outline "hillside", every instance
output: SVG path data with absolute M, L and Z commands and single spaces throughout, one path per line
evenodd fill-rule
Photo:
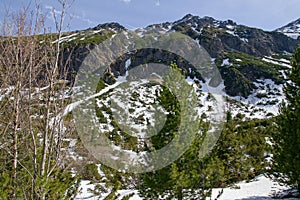
M 230 20 L 224 21 L 219 21 L 209 17 L 200 18 L 196 16 L 187 15 L 179 21 L 152 25 L 145 28 L 141 28 L 134 31 L 141 37 L 150 33 L 154 30 L 158 30 L 164 33 L 176 31 L 184 34 L 192 38 L 203 47 L 209 54 L 214 62 L 218 67 L 224 81 L 225 91 L 228 96 L 233 99 L 239 99 L 243 103 L 250 104 L 252 108 L 256 107 L 258 112 L 257 117 L 263 117 L 276 114 L 278 105 L 281 101 L 282 97 L 282 85 L 286 80 L 285 71 L 289 69 L 289 59 L 290 55 L 296 48 L 300 41 L 290 38 L 283 34 L 276 31 L 270 32 L 237 24 Z M 102 25 L 83 31 L 79 31 L 71 34 L 65 37 L 62 42 L 70 43 L 75 46 L 71 67 L 76 71 L 81 64 L 85 57 L 95 44 L 100 42 L 106 38 L 101 38 L 102 34 L 108 31 L 112 34 L 112 32 L 127 31 L 124 27 L 116 23 L 111 23 Z M 125 68 L 125 62 L 129 57 L 136 62 L 131 65 L 136 66 L 146 61 L 132 56 L 125 56 L 118 61 L 116 70 L 124 74 Z M 249 116 L 256 114 L 246 111 L 251 108 L 246 108 L 243 113 Z M 148 52 L 140 52 L 138 56 L 142 57 Z M 112 65 L 111 69 L 115 76 L 117 73 Z M 157 58 L 157 60 L 165 60 L 162 58 Z
M 31 174 L 26 172 L 37 171 L 32 166 L 31 159 L 39 167 L 37 152 L 44 151 L 40 146 L 50 144 L 49 153 L 56 159 L 52 161 L 50 156 L 47 164 L 49 176 L 54 174 L 53 182 L 47 182 L 47 177 L 39 177 L 37 184 L 51 191 L 59 190 L 61 194 L 76 199 L 206 199 L 211 195 L 215 198 L 224 189 L 225 198 L 231 198 L 230 193 L 234 191 L 246 198 L 255 199 L 255 192 L 236 192 L 237 188 L 250 186 L 257 189 L 254 179 L 259 178 L 259 184 L 268 183 L 271 189 L 276 184 L 261 176 L 272 172 L 273 145 L 272 140 L 273 133 L 277 131 L 276 121 L 281 103 L 286 101 L 283 90 L 284 86 L 289 80 L 287 75 L 290 71 L 292 54 L 297 48 L 300 42 L 295 36 L 299 31 L 299 19 L 272 32 L 237 24 L 231 20 L 221 21 L 208 17 L 202 18 L 188 14 L 178 21 L 151 25 L 132 31 L 117 23 L 108 23 L 84 30 L 63 33 L 59 40 L 55 35 L 34 36 L 32 43 L 36 42 L 39 54 L 34 62 L 41 63 L 37 76 L 32 78 L 27 83 L 26 72 L 33 70 L 17 70 L 25 84 L 20 87 L 10 86 L 3 77 L 0 92 L 0 132 L 7 133 L 9 138 L 0 137 L 0 158 L 3 163 L 0 167 L 5 170 L 0 178 L 0 192 L 3 196 L 12 192 L 8 185 L 11 157 L 5 157 L 7 148 L 15 147 L 14 133 L 18 133 L 18 140 L 31 141 L 22 143 L 18 147 L 35 153 L 27 155 L 27 151 L 20 151 L 19 156 L 28 168 L 21 168 L 20 175 L 26 174 L 26 181 L 30 180 Z M 57 56 L 62 59 L 57 70 L 49 74 L 51 60 L 43 63 L 43 59 L 51 54 L 45 48 L 46 44 L 60 45 L 61 50 Z M 273 197 L 272 191 L 259 192 L 262 198 Z M 23 118 L 10 122 L 10 113 L 16 113 Z M 11 78 L 16 75 L 0 67 L 1 73 L 6 74 Z M 12 79 L 11 84 L 21 85 L 18 79 Z M 43 133 L 49 134 L 49 140 L 45 142 Z M 7 38 L 1 38 L 1 44 L 5 46 Z M 68 187 L 65 193 L 62 187 L 64 181 Z M 10 60 L 2 56 L 2 64 Z M 47 78 L 55 73 L 55 81 Z M 23 54 L 19 53 L 16 59 L 22 58 Z M 12 45 L 19 41 L 12 38 Z M 5 48 L 0 48 L 1 52 L 7 52 Z M 22 112 L 16 111 L 21 106 Z M 26 58 L 24 62 L 33 61 Z M 26 66 L 21 62 L 20 66 Z M 60 173 L 60 169 L 66 174 Z
M 264 119 L 269 118 L 272 122 L 272 118 L 278 114 L 278 109 L 279 105 L 284 98 L 282 89 L 284 84 L 287 80 L 286 73 L 291 67 L 289 62 L 291 54 L 300 42 L 276 31 L 270 32 L 237 24 L 231 21 L 218 21 L 210 17 L 200 18 L 196 16 L 187 15 L 183 19 L 173 22 L 151 25 L 145 28 L 141 28 L 134 31 L 142 38 L 147 36 L 158 30 L 161 34 L 176 31 L 189 36 L 197 43 L 205 48 L 208 52 L 212 60 L 218 68 L 224 81 L 223 90 L 226 97 L 226 112 L 230 114 L 234 119 L 235 123 L 239 123 L 239 119 L 250 124 L 259 119 L 263 120 L 252 128 L 256 129 L 259 127 L 263 130 L 268 130 L 262 134 L 258 134 L 258 138 L 269 138 L 269 127 L 260 123 L 265 124 Z M 124 107 L 124 101 L 134 107 L 129 107 L 126 113 L 128 113 L 126 120 L 134 122 L 139 131 L 144 130 L 140 127 L 147 127 L 147 121 L 151 123 L 151 119 L 143 116 L 152 116 L 151 112 L 144 110 L 140 107 L 139 102 L 146 105 L 145 96 L 150 97 L 155 101 L 154 90 L 150 93 L 147 92 L 147 88 L 132 86 L 133 91 L 137 91 L 138 95 L 133 98 L 120 100 L 117 93 L 122 91 L 116 91 L 111 93 L 111 98 L 115 99 L 118 107 Z M 149 61 L 143 58 L 149 54 L 148 50 L 143 50 L 136 53 L 126 54 L 120 58 L 110 66 L 110 70 L 113 76 L 102 79 L 109 85 L 124 78 L 121 78 L 136 66 Z M 107 133 L 112 133 L 115 127 L 115 122 L 111 122 L 114 111 L 109 109 L 109 104 L 107 100 L 99 100 L 97 104 L 105 110 L 101 116 L 102 127 L 108 127 Z M 86 32 L 99 34 L 104 31 L 123 32 L 127 30 L 119 24 L 114 23 L 101 25 L 88 30 Z M 210 100 L 207 95 L 200 95 L 204 90 L 199 90 L 198 99 L 201 106 L 200 113 L 209 113 L 214 100 Z M 250 178 L 267 171 L 252 164 L 248 167 L 252 166 L 257 172 L 244 176 Z M 262 162 L 265 158 L 268 161 L 262 166 L 266 166 L 270 157 L 264 152 L 262 158 L 254 157 Z M 164 55 L 153 52 L 156 61 L 165 59 Z M 206 82 L 199 76 L 197 82 L 201 84 L 201 88 L 205 88 Z M 74 36 L 74 41 L 86 35 L 85 31 L 77 33 L 82 36 Z M 117 129 L 119 132 L 117 137 L 122 138 L 127 137 L 125 133 Z M 81 50 L 87 46 L 92 49 L 93 45 L 85 44 L 78 48 Z M 262 151 L 266 151 L 269 147 L 264 145 L 259 147 Z M 236 132 L 244 131 L 252 132 L 250 127 Z M 118 143 L 122 145 L 124 141 L 117 139 Z M 134 150 L 138 146 L 133 146 L 128 149 Z M 222 144 L 223 138 L 218 144 L 221 148 Z M 243 173 L 245 169 L 241 169 L 239 173 Z M 131 142 L 136 143 L 128 138 L 126 140 Z M 111 135 L 111 139 L 115 138 L 116 136 Z M 142 148 L 150 148 L 147 145 Z M 238 178 L 234 180 L 243 180 Z M 107 120 L 102 117 L 106 116 Z M 251 141 L 249 144 L 254 145 Z M 68 40 L 72 43 L 72 39 Z M 171 55 L 165 56 L 169 58 Z

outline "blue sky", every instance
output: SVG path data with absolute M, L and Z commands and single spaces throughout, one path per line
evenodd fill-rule
M 210 16 L 220 20 L 224 20 L 231 19 L 239 24 L 260 28 L 267 30 L 273 30 L 286 24 L 296 19 L 300 18 L 300 0 L 76 0 L 68 11 L 69 17 L 66 21 L 70 23 L 70 30 L 78 30 L 96 26 L 101 23 L 110 22 L 117 22 L 128 28 L 133 29 L 146 26 L 150 24 L 171 21 L 175 21 L 190 13 L 201 17 L 206 16 Z M 48 22 L 52 21 L 50 12 L 52 6 L 58 11 L 60 10 L 56 0 L 39 0 L 42 6 L 48 14 Z M 1 0 L 0 5 L 3 8 L 5 5 L 15 10 L 22 5 L 27 5 L 30 0 Z M 6 9 L 1 9 L 0 14 L 2 18 Z

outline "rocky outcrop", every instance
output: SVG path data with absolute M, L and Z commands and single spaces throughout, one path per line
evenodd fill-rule
M 110 23 L 99 24 L 98 26 L 97 26 L 91 29 L 94 30 L 99 30 L 103 29 L 107 30 L 110 29 L 116 31 L 121 31 L 126 29 L 126 28 L 118 23 L 114 22 Z
M 198 16 L 187 15 L 180 20 L 173 23 L 172 29 L 179 31 L 195 39 L 198 39 L 200 44 L 207 50 L 212 57 L 216 58 L 222 56 L 222 53 L 226 51 L 230 51 L 234 50 L 242 52 L 255 56 L 263 57 L 264 56 L 269 56 L 273 54 L 278 54 L 286 52 L 292 53 L 300 43 L 300 41 L 291 38 L 281 33 L 275 31 L 271 32 L 264 31 L 260 29 L 252 28 L 237 24 L 230 20 L 224 21 L 218 21 L 210 17 L 199 18 Z

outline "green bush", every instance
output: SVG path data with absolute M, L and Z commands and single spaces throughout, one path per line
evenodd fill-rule
M 99 173 L 98 172 L 98 168 L 95 164 L 91 163 L 90 164 L 86 164 L 84 167 L 83 171 L 81 173 L 83 179 L 88 180 L 98 181 L 101 180 L 101 177 Z

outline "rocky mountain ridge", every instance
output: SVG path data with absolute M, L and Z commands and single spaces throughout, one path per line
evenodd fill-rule
M 276 31 L 264 31 L 260 29 L 248 27 L 243 25 L 239 25 L 231 20 L 223 21 L 216 20 L 211 17 L 204 17 L 202 18 L 188 14 L 181 19 L 172 23 L 168 22 L 149 26 L 150 27 L 156 27 L 160 26 L 184 33 L 195 39 L 198 39 L 201 46 L 205 48 L 214 59 L 223 55 L 225 51 L 230 51 L 235 50 L 255 56 L 269 56 L 276 53 L 293 52 L 297 47 L 300 42 L 291 38 L 287 37 L 283 34 Z
M 226 95 L 241 100 L 245 103 L 254 106 L 264 107 L 271 106 L 272 114 L 276 114 L 278 109 L 273 109 L 280 103 L 283 98 L 282 85 L 287 81 L 286 76 L 286 72 L 290 69 L 289 61 L 291 54 L 297 47 L 300 43 L 300 41 L 289 37 L 284 34 L 277 31 L 266 31 L 237 24 L 231 20 L 223 21 L 219 21 L 209 17 L 200 18 L 189 14 L 177 21 L 151 25 L 144 28 L 140 28 L 134 31 L 141 37 L 148 36 L 154 31 L 163 33 L 176 31 L 189 36 L 209 53 L 220 72 L 224 81 Z M 129 31 L 118 23 L 107 23 L 85 30 L 69 33 L 62 40 L 63 46 L 68 47 L 64 49 L 65 58 L 72 50 L 71 67 L 76 72 L 84 59 L 95 46 L 105 40 L 111 38 L 114 34 Z M 125 55 L 116 60 L 109 68 L 114 77 L 107 76 L 103 79 L 108 83 L 119 75 L 124 75 L 126 71 L 126 62 L 130 57 L 132 61 L 132 67 L 145 63 L 145 55 L 149 54 L 148 50 L 144 49 L 130 55 Z M 165 60 L 167 57 L 173 60 L 172 55 L 164 55 L 159 51 L 150 53 L 158 60 Z M 263 110 L 263 117 L 269 113 L 270 110 Z M 247 107 L 246 111 L 251 113 Z
M 144 28 L 140 28 L 135 31 L 141 32 L 155 28 L 164 30 L 165 31 L 178 31 L 184 34 L 188 35 L 194 39 L 198 39 L 200 44 L 208 51 L 211 57 L 216 58 L 222 56 L 225 51 L 230 51 L 235 50 L 255 56 L 263 57 L 264 56 L 269 56 L 273 54 L 292 53 L 300 43 L 300 41 L 286 36 L 284 31 L 289 27 L 289 30 L 300 31 L 297 29 L 300 19 L 293 22 L 281 28 L 274 31 L 267 31 L 243 25 L 239 25 L 231 20 L 222 21 L 216 20 L 211 17 L 200 17 L 189 14 L 177 21 L 150 25 Z M 103 30 L 109 30 L 117 32 L 126 30 L 126 28 L 116 22 L 112 23 L 99 24 L 98 26 L 81 31 L 77 31 L 77 33 L 87 33 L 93 31 L 95 32 Z

